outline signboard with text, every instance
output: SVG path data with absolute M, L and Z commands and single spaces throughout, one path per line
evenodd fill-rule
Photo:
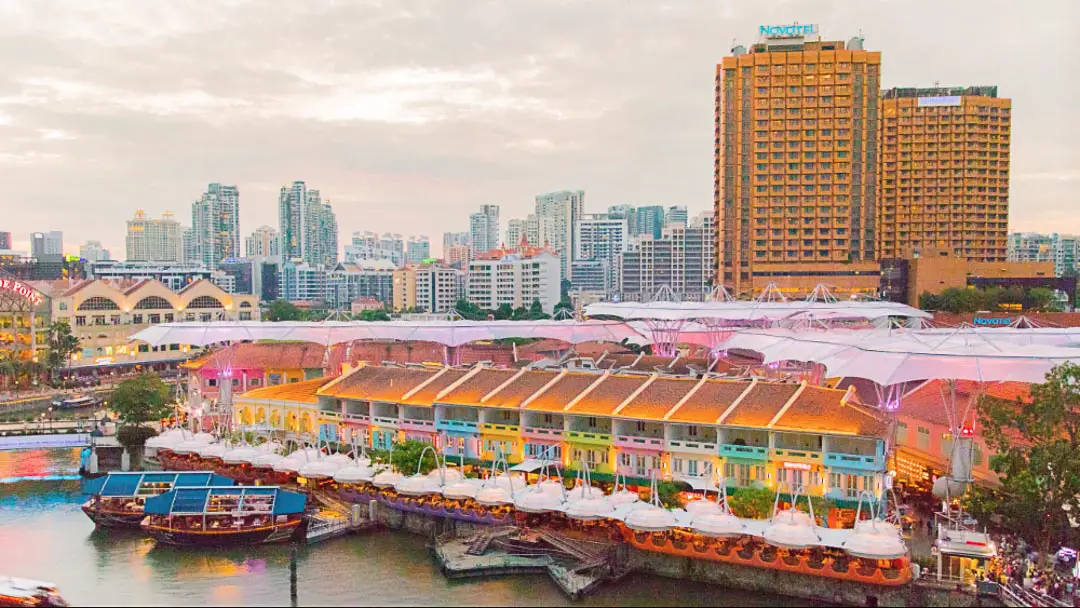
M 22 282 L 10 279 L 0 279 L 0 291 L 11 292 L 24 298 L 35 306 L 40 305 L 43 301 L 43 297 L 33 288 Z
M 817 35 L 819 27 L 815 24 L 802 25 L 798 24 L 792 24 L 788 25 L 759 25 L 759 35 L 763 38 L 767 39 L 788 38 L 803 38 Z

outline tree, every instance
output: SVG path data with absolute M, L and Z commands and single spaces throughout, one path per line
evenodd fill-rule
M 279 299 L 270 304 L 265 316 L 265 320 L 270 321 L 299 321 L 304 320 L 305 316 L 304 312 L 294 304 L 288 301 Z
M 984 397 L 981 401 L 983 433 L 988 448 L 994 455 L 990 460 L 991 467 L 999 474 L 1002 484 L 999 495 L 980 493 L 976 497 L 981 509 L 1002 514 L 1012 531 L 1041 549 L 1042 555 L 1047 555 L 1052 545 L 1066 540 L 1070 527 L 1066 509 L 1080 514 L 1080 366 L 1067 363 L 1050 370 L 1043 384 L 1031 386 L 1031 404 Z
M 478 308 L 475 304 L 466 299 L 462 298 L 455 303 L 455 310 L 464 318 L 468 320 L 482 320 L 487 318 L 487 313 Z
M 439 466 L 436 457 L 431 450 L 424 451 L 430 444 L 413 440 L 407 440 L 393 445 L 392 456 L 390 450 L 376 450 L 369 453 L 371 457 L 376 463 L 389 464 L 392 459 L 393 469 L 405 475 L 413 475 L 417 473 L 417 468 L 419 463 L 421 474 L 426 474 Z M 421 453 L 423 460 L 421 464 Z
M 558 317 L 561 310 L 565 310 L 569 314 L 572 316 L 574 312 L 574 309 L 569 297 L 564 296 L 555 306 L 553 312 L 553 316 Z
M 502 303 L 494 312 L 494 316 L 496 320 L 508 320 L 512 318 L 514 314 L 514 311 L 511 305 L 507 303 Z
M 542 304 L 538 299 L 534 299 L 528 310 L 528 314 L 527 318 L 531 320 L 539 320 L 550 319 L 550 315 L 546 314 L 543 310 Z
M 390 321 L 391 318 L 388 312 L 384 309 L 377 309 L 375 310 L 362 310 L 359 316 L 359 320 L 364 321 Z
M 1032 289 L 1027 293 L 1030 300 L 1030 308 L 1039 311 L 1052 311 L 1058 309 L 1058 302 L 1054 291 L 1046 288 L 1038 287 Z
M 55 378 L 58 371 L 66 366 L 71 356 L 79 349 L 79 339 L 72 334 L 70 326 L 66 320 L 52 323 L 49 328 L 46 362 L 51 381 L 55 383 Z
M 562 279 L 560 283 L 560 294 L 562 299 L 568 299 L 568 295 L 573 286 L 570 280 L 566 279 Z
M 662 481 L 657 484 L 657 493 L 659 502 L 666 508 L 671 509 L 683 508 L 683 503 L 680 495 L 682 488 L 682 484 L 670 481 Z
M 170 402 L 171 388 L 155 374 L 145 374 L 123 382 L 115 389 L 111 397 L 111 409 L 115 411 L 123 425 L 139 426 L 145 423 L 166 417 L 171 413 Z
M 752 519 L 768 519 L 771 515 L 775 500 L 775 493 L 769 489 L 761 488 L 741 488 L 728 499 L 728 504 L 734 514 L 740 517 Z

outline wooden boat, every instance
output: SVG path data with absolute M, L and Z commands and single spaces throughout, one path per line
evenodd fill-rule
M 189 487 L 177 488 L 154 497 L 147 499 L 141 528 L 158 542 L 177 546 L 229 546 L 286 542 L 303 533 L 305 521 L 306 495 L 271 486 L 237 486 L 233 487 Z
M 100 400 L 96 397 L 92 395 L 81 395 L 83 396 L 71 397 L 60 400 L 55 400 L 51 403 L 53 407 L 60 410 L 79 409 L 89 407 L 95 407 L 100 404 Z
M 60 595 L 55 585 L 46 582 L 27 579 L 0 577 L 0 607 L 63 607 L 69 605 Z
M 114 528 L 124 527 L 137 528 L 144 517 L 144 506 L 147 499 L 161 494 L 178 487 L 232 486 L 235 482 L 231 479 L 207 471 L 197 472 L 120 472 L 110 473 L 86 483 L 83 490 L 91 496 L 82 506 L 82 510 L 98 526 Z

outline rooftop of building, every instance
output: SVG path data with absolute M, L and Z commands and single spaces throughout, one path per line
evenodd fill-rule
M 192 370 L 250 369 L 317 369 L 323 367 L 327 350 L 322 346 L 306 342 L 261 342 L 234 344 L 222 349 L 182 364 L 184 368 Z
M 241 399 L 248 400 L 266 400 L 313 404 L 318 403 L 318 391 L 333 379 L 328 377 L 320 377 L 315 379 L 270 386 L 254 389 L 243 394 Z
M 998 86 L 984 86 L 950 87 L 939 87 L 941 86 L 919 88 L 911 87 L 896 87 L 884 90 L 881 95 L 883 99 L 915 98 L 928 97 L 984 97 L 997 98 Z

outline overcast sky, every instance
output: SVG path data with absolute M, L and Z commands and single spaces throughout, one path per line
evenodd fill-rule
M 601 211 L 613 203 L 685 205 L 694 213 L 711 207 L 714 67 L 733 44 L 754 41 L 759 24 L 818 23 L 824 38 L 846 40 L 862 31 L 867 49 L 883 51 L 883 86 L 999 85 L 999 95 L 1014 99 L 1010 230 L 1080 232 L 1080 134 L 1077 29 L 1080 6 L 1075 0 L 1043 0 L 1035 4 L 1004 0 L 805 1 L 495 0 L 404 1 L 224 0 L 108 1 L 0 0 L 0 186 L 3 190 L 0 231 L 12 231 L 16 249 L 27 249 L 31 230 L 62 230 L 70 253 L 88 239 L 100 240 L 122 259 L 126 221 L 138 207 L 155 216 L 169 209 L 189 225 L 191 204 L 212 180 L 240 187 L 242 235 L 265 223 L 277 227 L 277 191 L 286 181 L 305 180 L 334 205 L 344 243 L 358 229 L 428 235 L 439 252 L 444 231 L 466 230 L 467 216 L 482 204 L 499 204 L 503 221 L 529 213 L 536 193 L 584 188 L 587 211 Z

